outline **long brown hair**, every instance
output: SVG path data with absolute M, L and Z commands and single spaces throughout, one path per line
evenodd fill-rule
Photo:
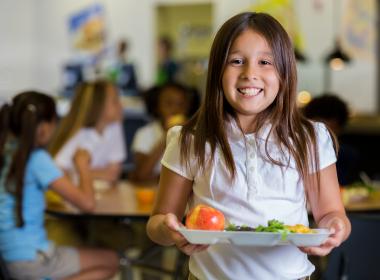
M 279 22 L 268 14 L 247 12 L 236 15 L 224 23 L 217 33 L 213 42 L 209 59 L 207 82 L 204 102 L 195 116 L 183 127 L 180 140 L 181 144 L 181 158 L 183 162 L 189 157 L 192 136 L 194 140 L 194 153 L 201 168 L 205 168 L 206 160 L 213 160 L 216 147 L 220 147 L 228 169 L 233 179 L 236 173 L 236 168 L 225 130 L 225 123 L 230 117 L 236 118 L 233 109 L 224 96 L 222 85 L 222 79 L 230 49 L 235 39 L 245 30 L 251 29 L 263 36 L 269 45 L 274 55 L 274 63 L 280 82 L 278 95 L 271 105 L 258 115 L 256 119 L 257 131 L 261 129 L 265 123 L 269 121 L 271 128 L 270 132 L 276 140 L 283 154 L 286 149 L 295 160 L 296 166 L 302 178 L 306 179 L 310 170 L 319 170 L 319 160 L 317 151 L 316 134 L 313 124 L 303 117 L 296 105 L 296 96 L 297 76 L 294 52 L 289 36 Z M 268 151 L 268 138 L 265 143 L 265 152 L 269 160 L 275 164 L 282 166 L 288 166 L 290 162 L 284 163 L 273 159 Z M 211 158 L 206 159 L 206 142 L 211 146 Z
M 35 147 L 35 139 L 38 126 L 41 122 L 52 122 L 57 118 L 54 100 L 50 96 L 34 91 L 28 91 L 19 94 L 14 97 L 11 104 L 6 104 L 1 107 L 0 112 L 0 168 L 1 180 L 6 190 L 14 195 L 16 199 L 16 208 L 17 226 L 23 226 L 24 222 L 22 215 L 23 202 L 23 191 L 25 171 L 26 165 L 29 158 L 30 154 Z M 11 141 L 15 144 L 14 149 L 11 149 L 9 155 L 6 147 Z M 7 162 L 10 158 L 10 162 Z
M 107 94 L 107 88 L 114 85 L 110 82 L 102 80 L 93 82 L 85 82 L 77 87 L 71 106 L 69 113 L 62 119 L 56 133 L 55 133 L 49 146 L 49 151 L 53 157 L 56 155 L 69 139 L 73 137 L 82 127 L 95 127 L 103 111 Z

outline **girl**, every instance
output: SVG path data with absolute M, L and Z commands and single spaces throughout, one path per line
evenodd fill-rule
M 79 86 L 74 97 L 69 113 L 62 121 L 50 145 L 49 150 L 52 155 L 59 166 L 68 173 L 75 176 L 76 172 L 74 167 L 73 156 L 78 149 L 85 149 L 90 153 L 91 159 L 91 172 L 94 179 L 101 179 L 111 182 L 115 182 L 120 176 L 122 169 L 122 163 L 126 156 L 124 138 L 121 122 L 122 116 L 122 107 L 115 87 L 110 83 L 103 81 L 97 81 L 90 83 L 85 83 Z
M 160 189 L 155 208 L 147 226 L 147 231 L 152 240 L 163 245 L 174 244 L 184 252 L 191 255 L 189 265 L 192 279 L 302 279 L 313 273 L 314 267 L 307 259 L 306 254 L 325 255 L 347 238 L 350 232 L 350 225 L 341 202 L 335 167 L 336 158 L 331 137 L 324 125 L 308 121 L 302 117 L 296 106 L 296 67 L 293 49 L 289 38 L 282 26 L 271 16 L 261 13 L 242 13 L 231 18 L 221 27 L 214 40 L 210 55 L 205 101 L 200 110 L 185 126 L 172 128 L 168 133 L 167 147 L 162 162 L 163 166 L 160 179 Z M 332 233 L 323 246 L 310 248 L 297 248 L 293 246 L 261 247 L 242 247 L 225 244 L 217 244 L 207 247 L 190 244 L 177 232 L 187 204 L 191 208 L 198 204 L 207 204 L 223 212 L 228 222 L 240 225 L 244 224 L 255 227 L 274 218 L 289 224 L 308 224 L 306 202 L 308 202 L 318 227 L 329 228 Z
M 89 156 L 85 151 L 79 151 L 75 156 L 75 162 L 80 178 L 79 188 L 72 185 L 71 181 L 62 174 L 49 155 L 43 148 L 49 141 L 54 130 L 56 121 L 56 114 L 54 100 L 49 96 L 36 92 L 31 91 L 22 93 L 14 97 L 11 105 L 4 105 L 0 112 L 0 208 L 2 212 L 0 220 L 0 253 L 6 262 L 12 278 L 19 279 L 63 278 L 68 279 L 107 279 L 116 273 L 118 266 L 118 259 L 116 253 L 107 250 L 93 249 L 80 249 L 65 247 L 57 247 L 47 239 L 43 223 L 45 206 L 44 193 L 49 187 L 65 199 L 84 211 L 91 211 L 95 205 L 94 194 L 92 188 L 92 180 L 88 169 Z
M 131 148 L 134 154 L 135 171 L 130 178 L 139 181 L 146 180 L 157 179 L 161 169 L 160 160 L 165 149 L 166 135 L 167 130 L 176 123 L 181 124 L 197 110 L 199 105 L 199 96 L 197 92 L 179 83 L 169 83 L 157 88 L 155 87 L 146 93 L 146 99 L 147 109 L 156 120 L 139 129 L 136 133 Z

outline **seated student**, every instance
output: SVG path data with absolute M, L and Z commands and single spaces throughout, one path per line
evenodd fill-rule
M 44 147 L 48 143 L 55 128 L 57 118 L 54 101 L 51 97 L 37 92 L 29 91 L 18 94 L 13 99 L 11 105 L 5 104 L 0 111 L 0 206 L 1 211 L 0 220 L 0 253 L 6 264 L 12 279 L 77 279 L 109 279 L 115 274 L 118 268 L 118 258 L 116 253 L 110 250 L 67 247 L 57 246 L 47 239 L 44 224 L 44 217 L 45 205 L 44 194 L 47 189 L 52 189 L 66 200 L 83 211 L 92 211 L 96 205 L 92 185 L 92 179 L 89 169 L 89 154 L 81 149 L 75 155 L 74 160 L 80 179 L 78 187 L 74 186 L 68 178 L 62 173 Z
M 139 181 L 157 179 L 161 169 L 160 160 L 165 149 L 166 133 L 169 128 L 175 125 L 182 124 L 188 118 L 192 116 L 198 108 L 199 104 L 199 96 L 198 92 L 178 83 L 171 82 L 159 87 L 154 87 L 145 94 L 147 110 L 154 118 L 152 122 L 141 128 L 136 133 L 132 145 L 132 150 L 134 154 L 135 170 L 131 175 L 131 179 Z
M 336 95 L 330 94 L 325 94 L 315 98 L 308 104 L 303 109 L 306 117 L 318 121 L 324 122 L 337 137 L 339 137 L 347 123 L 349 116 L 349 111 L 346 103 Z M 338 157 L 336 165 L 337 169 L 338 179 L 341 186 L 352 184 L 359 179 L 359 171 L 360 156 L 357 150 L 353 147 L 340 141 L 339 146 Z
M 105 81 L 85 82 L 78 87 L 69 112 L 62 120 L 55 135 L 50 143 L 49 150 L 59 167 L 75 178 L 75 168 L 73 160 L 73 156 L 78 149 L 85 149 L 90 153 L 91 161 L 91 172 L 94 179 L 101 179 L 110 182 L 114 182 L 118 180 L 122 170 L 122 164 L 126 157 L 126 153 L 123 129 L 121 121 L 122 119 L 122 108 L 116 88 L 110 83 Z

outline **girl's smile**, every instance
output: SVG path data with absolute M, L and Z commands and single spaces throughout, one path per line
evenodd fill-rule
M 252 87 L 242 87 L 237 89 L 243 96 L 244 97 L 251 97 L 256 96 L 262 92 L 263 90 L 262 88 Z

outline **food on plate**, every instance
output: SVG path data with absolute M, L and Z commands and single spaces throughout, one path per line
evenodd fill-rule
M 284 223 L 274 219 L 269 221 L 268 222 L 268 226 L 264 226 L 260 225 L 256 228 L 256 232 L 274 232 L 281 233 L 282 239 L 285 240 L 287 236 L 290 232 L 290 230 L 285 227 Z
M 230 224 L 224 229 L 227 231 L 255 231 L 255 228 L 247 226 L 248 225 L 242 225 L 240 226 L 232 224 Z
M 268 232 L 281 233 L 283 239 L 285 239 L 288 234 L 291 233 L 314 233 L 315 231 L 306 226 L 301 224 L 291 225 L 285 225 L 284 223 L 274 219 L 273 219 L 269 221 L 267 226 L 259 225 L 259 226 L 255 228 L 251 227 L 245 225 L 239 226 L 233 224 L 229 224 L 226 228 L 225 230 L 228 231 L 245 231 L 264 232 Z
M 286 227 L 292 233 L 314 233 L 315 231 L 304 225 L 300 224 L 297 224 L 292 226 L 288 225 L 285 225 L 285 229 Z
M 341 194 L 343 203 L 346 205 L 349 203 L 352 203 L 362 201 L 368 199 L 368 198 L 373 191 L 372 187 L 356 185 L 352 185 L 352 186 L 344 188 L 341 188 Z
M 190 210 L 186 218 L 185 224 L 188 229 L 207 230 L 224 230 L 225 224 L 225 218 L 223 213 L 212 207 L 200 204 Z

